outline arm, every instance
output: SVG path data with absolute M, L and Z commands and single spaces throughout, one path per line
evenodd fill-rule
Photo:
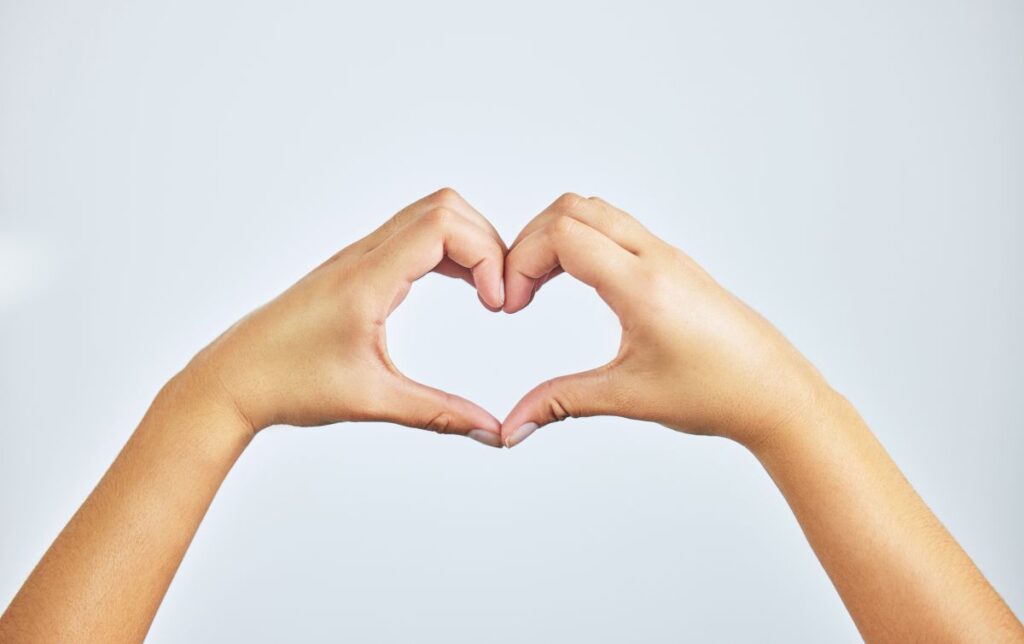
M 165 386 L 111 467 L 47 552 L 0 620 L 0 642 L 111 641 L 142 640 L 193 536 L 221 482 L 252 437 L 252 428 L 225 401 L 216 399 L 217 386 L 186 370 Z
M 807 410 L 754 452 L 784 495 L 815 552 L 836 587 L 862 635 L 869 641 L 973 641 L 996 642 L 1024 641 L 1024 629 L 956 541 L 920 498 L 850 403 L 835 394 L 824 394 L 817 411 Z
M 258 430 L 272 424 L 318 425 L 347 420 L 380 420 L 467 436 L 498 447 L 499 421 L 472 403 L 408 380 L 389 362 L 384 339 L 384 320 L 404 298 L 414 280 L 434 269 L 476 284 L 481 299 L 490 310 L 500 309 L 504 246 L 491 225 L 455 193 L 445 189 L 407 207 L 378 230 L 328 260 L 279 297 L 246 317 L 207 347 L 164 387 L 114 463 L 33 571 L 0 620 L 0 642 L 142 641 L 186 550 L 224 477 Z
M 575 416 L 614 415 L 657 422 L 683 432 L 729 437 L 751 450 L 779 486 L 864 638 L 873 641 L 1024 641 L 1021 624 L 908 483 L 856 412 L 768 322 L 725 290 L 686 255 L 652 235 L 633 218 L 600 199 L 565 195 L 531 222 L 513 244 L 506 259 L 506 311 L 512 313 L 528 305 L 538 288 L 563 270 L 594 287 L 619 317 L 623 330 L 619 354 L 608 364 L 590 371 L 554 379 L 528 392 L 503 422 L 502 437 L 509 447 L 522 441 L 541 425 Z

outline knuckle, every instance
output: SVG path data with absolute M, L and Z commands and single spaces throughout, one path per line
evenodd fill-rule
M 599 196 L 590 196 L 587 201 L 599 207 L 603 215 L 610 222 L 616 225 L 620 226 L 629 221 L 635 221 L 635 218 L 627 212 L 621 209 L 616 207 L 609 202 Z
M 563 402 L 556 397 L 549 400 L 549 408 L 548 412 L 554 420 L 556 422 L 560 422 L 572 416 L 565 406 Z
M 452 432 L 453 419 L 451 414 L 445 410 L 432 416 L 428 422 L 423 425 L 425 429 L 441 434 L 446 434 Z
M 461 197 L 457 191 L 450 187 L 446 186 L 441 188 L 430 195 L 432 202 L 445 206 L 450 206 L 458 201 Z
M 564 238 L 572 236 L 576 230 L 578 223 L 573 217 L 566 215 L 559 215 L 552 220 L 549 228 L 550 234 L 557 238 Z
M 578 409 L 571 395 L 565 389 L 558 386 L 558 379 L 548 381 L 543 385 L 547 393 L 545 397 L 547 408 L 547 412 L 554 422 L 558 422 L 569 418 L 578 416 Z
M 442 229 L 447 227 L 450 223 L 453 217 L 453 212 L 447 208 L 440 206 L 428 210 L 422 217 L 423 225 L 436 229 Z
M 556 199 L 553 205 L 554 210 L 563 212 L 570 211 L 578 205 L 584 198 L 574 192 L 566 192 Z
M 586 200 L 591 204 L 597 207 L 597 212 L 599 212 L 603 218 L 610 222 L 618 223 L 630 216 L 627 213 L 613 206 L 609 202 L 598 196 L 591 196 Z

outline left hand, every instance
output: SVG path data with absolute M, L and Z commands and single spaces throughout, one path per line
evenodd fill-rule
M 836 398 L 815 368 L 766 320 L 726 290 L 686 254 L 653 235 L 629 214 L 598 198 L 565 194 L 526 226 L 507 253 L 505 271 L 507 297 L 503 309 L 511 314 L 529 305 L 539 286 L 564 271 L 594 288 L 621 320 L 622 337 L 618 355 L 608 364 L 585 372 L 553 379 L 528 392 L 505 419 L 502 436 L 507 447 L 519 443 L 538 427 L 568 417 L 610 415 L 657 422 L 683 432 L 725 436 L 753 449 L 772 439 L 810 402 Z

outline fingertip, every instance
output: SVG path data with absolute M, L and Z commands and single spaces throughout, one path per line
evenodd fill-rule
M 484 308 L 492 312 L 496 313 L 502 311 L 502 306 L 495 306 L 489 303 L 478 293 L 478 299 Z
M 501 310 L 503 308 L 505 301 L 505 296 L 504 281 L 503 277 L 499 275 L 496 279 L 496 284 L 492 286 L 489 290 L 491 292 L 490 303 L 490 307 L 495 311 Z
M 503 300 L 502 310 L 506 313 L 509 314 L 513 313 L 518 310 L 515 305 L 514 289 L 508 287 L 509 281 L 507 275 L 505 280 L 506 286 L 503 290 L 505 296 Z
M 530 409 L 529 397 L 525 397 L 512 409 L 501 424 L 500 432 L 503 444 L 507 447 L 511 447 L 521 442 L 540 426 Z
M 507 313 L 514 313 L 526 307 L 529 303 L 534 293 L 536 280 L 525 276 L 521 274 L 513 274 L 506 277 L 506 294 L 503 305 L 503 310 Z
M 502 426 L 501 422 L 492 415 L 481 408 L 469 403 L 475 408 L 472 412 L 469 422 L 474 424 L 472 428 L 487 431 L 499 435 L 501 434 Z
M 505 300 L 503 266 L 501 262 L 495 263 L 488 261 L 484 261 L 470 269 L 480 299 L 489 310 L 496 311 L 503 307 Z
M 494 432 L 482 429 L 474 429 L 467 432 L 467 437 L 487 446 L 500 449 L 504 446 L 499 433 Z
M 530 421 L 521 425 L 504 437 L 503 441 L 506 448 L 511 448 L 521 443 L 540 427 L 537 423 Z

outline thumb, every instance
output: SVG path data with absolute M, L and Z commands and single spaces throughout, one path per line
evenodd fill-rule
M 384 419 L 406 426 L 430 430 L 442 434 L 454 434 L 463 435 L 492 447 L 501 447 L 500 422 L 492 415 L 477 405 L 463 398 L 419 383 L 402 376 L 395 385 L 396 390 L 381 399 L 388 401 Z
M 501 427 L 501 437 L 505 447 L 512 447 L 524 440 L 539 427 L 571 417 L 581 417 L 616 414 L 616 406 L 613 401 L 616 395 L 616 389 L 612 383 L 612 369 L 607 365 L 600 368 L 552 379 L 536 387 L 524 396 L 507 416 Z

